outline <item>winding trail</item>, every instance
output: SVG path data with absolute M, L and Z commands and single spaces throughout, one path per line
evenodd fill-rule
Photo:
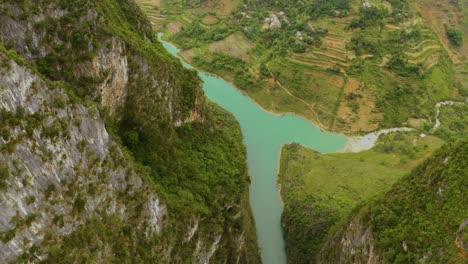
M 379 137 L 379 136 L 393 132 L 404 131 L 416 131 L 416 129 L 408 127 L 401 127 L 395 128 L 385 129 L 370 133 L 363 136 L 354 136 L 348 137 L 348 141 L 344 149 L 338 152 L 343 152 L 347 153 L 351 152 L 353 153 L 371 149 L 373 147 L 374 147 Z M 444 101 L 440 102 L 435 105 L 436 110 L 435 123 L 431 131 L 432 132 L 439 128 L 441 123 L 439 119 L 440 113 L 440 106 L 462 105 L 468 102 L 467 100 L 463 102 L 448 101 Z
M 321 128 L 325 128 L 325 127 L 321 122 L 318 116 L 318 115 L 314 109 L 315 107 L 304 100 L 294 95 L 284 86 L 283 86 L 279 80 L 278 81 L 269 69 L 268 70 L 271 76 L 275 81 L 277 85 L 283 89 L 288 95 L 300 101 L 306 105 L 309 109 L 315 116 L 316 122 L 318 123 L 317 125 Z
M 440 108 L 441 106 L 462 105 L 468 102 L 468 100 L 464 102 L 462 102 L 446 101 L 440 102 L 436 104 L 436 118 L 434 126 L 431 131 L 432 132 L 436 130 L 440 125 L 441 124 L 439 119 L 440 113 Z

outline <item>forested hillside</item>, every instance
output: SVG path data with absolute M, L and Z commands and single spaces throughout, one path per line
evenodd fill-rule
M 468 207 L 465 202 L 468 198 L 466 190 L 468 186 L 468 138 L 463 139 L 446 145 L 408 175 L 404 177 L 386 194 L 357 207 L 343 225 L 326 241 L 317 258 L 319 262 L 329 262 L 358 261 L 378 263 L 411 263 L 422 261 L 429 263 L 464 263 L 467 258 L 467 245 Z
M 0 262 L 55 261 L 86 262 L 226 262 L 259 263 L 259 257 L 254 227 L 248 202 L 249 179 L 240 127 L 232 116 L 210 102 L 205 102 L 197 72 L 184 69 L 178 60 L 169 55 L 157 40 L 146 17 L 133 1 L 8 0 L 0 2 L 0 106 L 1 110 L 0 175 Z

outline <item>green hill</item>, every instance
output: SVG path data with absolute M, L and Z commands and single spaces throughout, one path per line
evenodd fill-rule
M 374 262 L 395 263 L 413 263 L 423 260 L 428 263 L 464 263 L 467 259 L 467 233 L 468 207 L 465 201 L 468 199 L 468 160 L 468 140 L 466 137 L 455 143 L 448 144 L 440 149 L 431 157 L 398 182 L 392 189 L 383 196 L 370 201 L 354 210 L 345 223 L 330 237 L 322 248 L 318 258 L 319 262 L 359 261 L 373 259 Z M 362 239 L 351 241 L 361 235 Z
M 368 151 L 352 154 L 330 154 L 322 155 L 296 145 L 287 146 L 283 150 L 280 172 L 280 180 L 285 207 L 283 222 L 289 263 L 354 263 L 359 262 L 382 263 L 413 263 L 424 258 L 430 263 L 463 263 L 463 257 L 466 261 L 466 236 L 464 232 L 468 215 L 468 208 L 464 202 L 467 198 L 468 176 L 467 163 L 468 139 L 443 146 L 418 166 L 433 150 L 439 148 L 442 141 L 432 138 L 418 139 L 414 146 L 416 152 L 405 158 L 401 158 L 403 148 L 397 147 L 388 152 L 378 147 Z M 415 142 L 411 136 L 406 135 L 401 142 L 411 142 Z M 398 141 L 393 140 L 393 146 L 399 146 Z

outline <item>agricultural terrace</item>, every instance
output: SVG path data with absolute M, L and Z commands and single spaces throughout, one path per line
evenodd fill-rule
M 437 34 L 425 24 L 418 12 L 404 2 L 376 0 L 362 2 L 358 0 L 336 0 L 323 3 L 319 1 L 311 5 L 305 5 L 271 1 L 245 1 L 244 5 L 237 1 L 224 0 L 216 4 L 212 0 L 199 4 L 190 2 L 182 9 L 183 1 L 171 1 L 158 3 L 140 0 L 140 4 L 155 25 L 161 25 L 164 32 L 164 38 L 174 43 L 182 49 L 181 56 L 195 66 L 218 75 L 233 83 L 265 108 L 275 112 L 292 112 L 305 117 L 325 129 L 355 134 L 369 132 L 381 128 L 413 124 L 412 120 L 425 120 L 433 116 L 433 107 L 436 102 L 449 99 L 457 99 L 459 93 L 455 87 L 453 65 Z M 220 6 L 233 7 L 227 12 L 220 12 Z

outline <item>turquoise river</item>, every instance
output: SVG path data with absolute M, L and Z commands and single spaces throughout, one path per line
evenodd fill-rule
M 239 122 L 242 130 L 247 151 L 249 172 L 252 182 L 250 188 L 250 201 L 255 220 L 258 239 L 261 252 L 262 262 L 266 264 L 283 264 L 287 262 L 284 242 L 280 220 L 283 208 L 277 184 L 278 165 L 280 149 L 285 144 L 295 142 L 321 152 L 332 152 L 340 149 L 345 146 L 347 139 L 341 135 L 324 132 L 305 119 L 292 114 L 277 115 L 263 109 L 229 83 L 220 78 L 199 71 L 199 75 L 204 82 L 203 87 L 206 96 L 233 114 Z M 162 41 L 165 48 L 176 57 L 179 50 L 168 42 Z M 194 68 L 183 61 L 183 65 L 188 68 Z

